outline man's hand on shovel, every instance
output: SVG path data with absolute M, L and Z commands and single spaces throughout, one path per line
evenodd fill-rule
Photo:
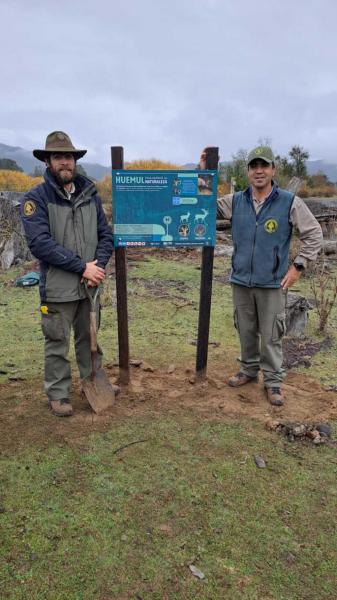
M 81 283 L 86 279 L 88 282 L 89 287 L 93 287 L 97 286 L 104 280 L 105 276 L 105 270 L 102 268 L 97 266 L 97 258 L 96 260 L 86 263 L 86 268 L 82 275 Z

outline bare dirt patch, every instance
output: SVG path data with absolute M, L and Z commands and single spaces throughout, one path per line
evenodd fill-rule
M 66 419 L 57 418 L 51 415 L 42 389 L 42 381 L 31 382 L 29 387 L 21 381 L 0 385 L 0 414 L 1 418 L 0 433 L 0 447 L 5 454 L 10 453 L 14 450 L 23 450 L 25 446 L 35 444 L 39 447 L 47 446 L 51 443 L 73 445 L 84 444 L 91 433 L 112 429 L 114 421 L 131 418 L 135 415 L 148 414 L 149 418 L 154 414 L 178 415 L 190 410 L 204 419 L 227 419 L 243 417 L 258 420 L 265 423 L 273 417 L 281 421 L 300 422 L 326 422 L 337 419 L 337 392 L 324 390 L 319 383 L 307 375 L 290 372 L 284 386 L 286 397 L 285 405 L 280 408 L 270 406 L 267 402 L 262 381 L 250 384 L 239 389 L 231 388 L 226 384 L 226 379 L 231 373 L 227 371 L 220 374 L 219 367 L 209 368 L 207 381 L 193 383 L 193 370 L 186 368 L 176 368 L 170 373 L 166 370 L 145 371 L 141 367 L 132 367 L 132 383 L 128 389 L 123 389 L 112 411 L 100 416 L 94 415 L 80 393 L 79 381 L 75 381 L 71 398 L 74 409 L 74 416 Z M 112 382 L 116 381 L 119 369 L 113 365 L 107 365 L 107 371 Z

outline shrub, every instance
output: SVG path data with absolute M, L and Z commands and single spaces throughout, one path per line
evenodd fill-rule
M 304 198 L 311 197 L 332 197 L 337 195 L 337 190 L 335 186 L 331 185 L 325 185 L 313 187 L 309 187 L 307 183 L 302 184 L 297 193 L 300 197 Z
M 331 276 L 331 273 L 326 271 L 324 268 L 324 256 L 321 261 L 317 264 L 315 274 L 310 280 L 310 287 L 315 299 L 315 305 L 318 315 L 318 332 L 324 332 L 326 328 L 330 314 L 337 298 L 337 280 L 336 276 Z
M 42 177 L 32 177 L 21 172 L 8 170 L 0 170 L 0 189 L 6 191 L 10 191 L 23 192 L 27 191 L 36 185 L 42 183 L 43 179 Z

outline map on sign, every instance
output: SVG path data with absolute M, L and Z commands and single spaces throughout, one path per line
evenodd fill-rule
M 114 225 L 114 246 L 215 246 L 217 182 L 217 171 L 169 171 L 112 170 L 113 219 Z

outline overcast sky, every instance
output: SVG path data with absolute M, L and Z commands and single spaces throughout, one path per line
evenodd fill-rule
M 126 160 L 155 157 L 180 163 L 196 162 L 204 145 L 219 145 L 222 160 L 228 159 L 240 148 L 251 148 L 262 138 L 269 137 L 276 153 L 286 154 L 292 145 L 299 144 L 310 152 L 310 157 L 337 162 L 337 0 L 331 0 L 198 0 L 0 0 L 1 16 L 1 57 L 0 142 L 29 149 L 43 148 L 47 133 L 57 129 L 68 131 L 77 147 L 89 149 L 85 160 L 109 165 L 111 145 L 124 145 Z

